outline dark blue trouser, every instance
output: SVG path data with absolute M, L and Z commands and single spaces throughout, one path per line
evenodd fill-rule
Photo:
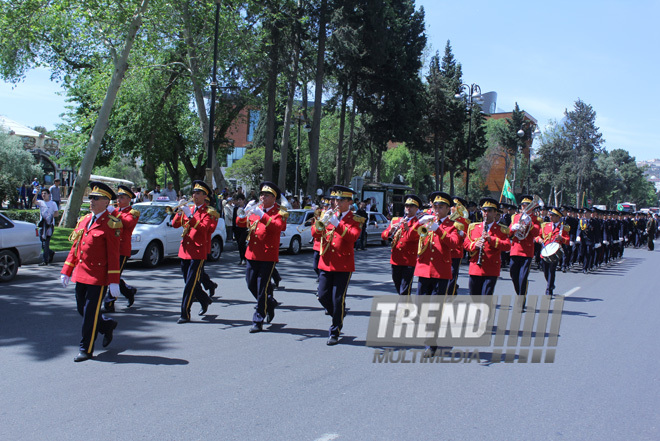
M 395 285 L 395 288 L 398 295 L 411 295 L 412 282 L 414 277 L 414 266 L 392 265 L 392 278 Z
M 80 342 L 80 352 L 92 354 L 97 333 L 105 334 L 108 330 L 112 329 L 113 320 L 106 317 L 100 313 L 100 308 L 104 293 L 107 288 L 106 286 L 90 285 L 78 282 L 75 287 L 75 293 L 78 313 L 83 317 L 82 332 L 82 338 Z
M 273 287 L 271 280 L 276 262 L 249 260 L 248 258 L 246 268 L 246 282 L 249 290 L 257 301 L 256 309 L 253 315 L 253 323 L 261 325 L 266 317 L 269 309 L 275 309 L 275 304 L 273 297 Z
M 510 270 L 510 274 L 516 294 L 526 296 L 528 291 L 528 279 L 532 261 L 532 257 L 518 256 L 511 256 L 512 262 Z
M 319 262 L 320 258 L 320 252 L 316 250 L 314 250 L 313 261 L 313 268 L 317 275 L 317 278 L 320 274 L 320 271 L 318 267 Z
M 432 278 L 418 277 L 417 295 L 446 295 L 449 283 L 449 279 L 442 279 Z
M 44 264 L 45 263 L 50 263 L 52 260 L 54 256 L 54 251 L 53 253 L 50 249 L 50 242 L 51 238 L 50 236 L 45 239 L 42 238 L 41 240 L 43 252 L 42 256 Z
M 469 278 L 470 278 L 469 285 L 470 295 L 493 295 L 495 286 L 497 281 L 497 276 L 480 276 L 470 275 Z
M 460 269 L 460 265 L 462 258 L 452 258 L 452 278 L 449 282 L 447 290 L 447 295 L 456 295 L 457 293 L 458 286 L 457 282 L 459 274 Z
M 203 272 L 204 260 L 199 260 L 181 259 L 181 268 L 185 283 L 182 299 L 181 310 L 181 318 L 190 320 L 190 311 L 192 302 L 194 297 L 201 305 L 208 305 L 212 303 L 212 301 L 204 291 L 200 288 L 200 282 Z
M 543 264 L 543 269 L 545 278 L 547 282 L 546 295 L 553 295 L 555 287 L 555 281 L 556 273 L 558 262 L 552 262 L 543 261 L 542 266 Z
M 332 323 L 329 332 L 330 336 L 339 336 L 342 328 L 345 311 L 345 299 L 349 282 L 352 274 L 351 272 L 337 272 L 320 270 L 318 290 L 318 297 L 319 301 L 332 318 Z

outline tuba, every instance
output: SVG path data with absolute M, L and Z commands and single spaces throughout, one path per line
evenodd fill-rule
M 450 220 L 454 222 L 461 218 L 469 219 L 469 212 L 460 202 L 456 201 L 455 204 L 455 211 L 449 217 Z
M 533 210 L 539 206 L 540 200 L 539 196 L 534 195 L 531 203 L 521 211 L 521 215 L 519 219 L 520 228 L 514 232 L 514 236 L 519 240 L 524 240 L 528 235 L 531 230 L 533 222 L 531 216 L 528 214 L 534 211 Z

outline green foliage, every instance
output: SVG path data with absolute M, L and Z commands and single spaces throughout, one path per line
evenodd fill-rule
M 41 165 L 36 164 L 35 160 L 31 153 L 24 149 L 20 143 L 18 138 L 12 137 L 4 132 L 4 130 L 0 130 L 0 204 L 6 200 L 14 200 L 18 195 L 18 190 L 23 183 L 29 184 L 35 176 L 41 176 L 43 172 Z M 31 193 L 28 197 L 32 197 Z
M 245 155 L 240 159 L 232 164 L 226 171 L 227 176 L 245 184 L 244 189 L 248 189 L 257 188 L 259 183 L 263 180 L 265 147 L 261 146 L 248 149 Z
M 127 180 L 134 182 L 136 186 L 144 186 L 146 182 L 142 172 L 139 168 L 135 166 L 135 162 L 131 158 L 124 156 L 120 157 L 116 157 L 111 160 L 107 166 L 97 167 L 93 170 L 93 174 Z

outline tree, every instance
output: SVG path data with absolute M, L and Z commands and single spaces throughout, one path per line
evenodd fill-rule
M 17 189 L 24 183 L 29 183 L 34 176 L 41 176 L 43 172 L 41 165 L 37 164 L 32 154 L 23 147 L 17 137 L 12 137 L 0 129 L 0 208 L 4 200 L 14 201 L 17 195 Z

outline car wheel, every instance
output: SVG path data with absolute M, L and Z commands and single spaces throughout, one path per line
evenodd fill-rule
M 0 282 L 6 282 L 10 281 L 16 276 L 19 264 L 18 258 L 15 253 L 9 250 L 2 250 L 0 253 Z
M 214 262 L 219 260 L 222 252 L 223 251 L 223 247 L 222 238 L 219 236 L 212 238 L 211 251 L 208 257 L 209 260 Z
M 142 259 L 143 265 L 149 268 L 154 268 L 159 264 L 162 259 L 162 252 L 160 244 L 156 241 L 150 242 L 145 251 Z
M 301 240 L 299 236 L 294 236 L 290 242 L 289 251 L 291 254 L 296 255 L 300 253 L 301 249 Z

